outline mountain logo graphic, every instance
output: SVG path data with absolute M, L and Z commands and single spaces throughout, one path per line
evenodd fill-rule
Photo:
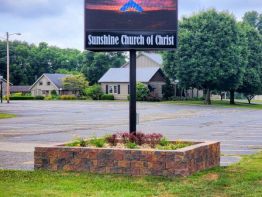
M 122 12 L 127 12 L 131 10 L 134 10 L 138 12 L 143 12 L 144 10 L 142 7 L 133 0 L 130 0 L 120 8 L 121 13 Z

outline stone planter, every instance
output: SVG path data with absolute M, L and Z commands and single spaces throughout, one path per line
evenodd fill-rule
M 49 147 L 36 147 L 34 154 L 34 166 L 36 171 L 41 169 L 55 171 L 83 171 L 92 173 L 107 174 L 118 174 L 133 175 L 137 176 L 142 175 L 171 176 L 188 176 L 198 171 L 214 167 L 219 166 L 220 162 L 220 142 L 195 142 L 194 145 L 184 148 L 176 150 L 142 150 L 120 149 L 110 149 L 71 147 L 67 147 L 60 145 Z

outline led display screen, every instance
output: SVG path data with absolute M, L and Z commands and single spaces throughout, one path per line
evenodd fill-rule
M 177 0 L 101 0 L 85 0 L 85 48 L 89 50 L 100 51 L 123 50 L 149 50 L 170 49 L 174 49 L 177 44 Z

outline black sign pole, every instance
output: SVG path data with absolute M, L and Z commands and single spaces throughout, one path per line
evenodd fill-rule
M 1 84 L 1 90 L 0 94 L 1 98 L 1 103 L 3 103 L 3 85 L 2 78 L 0 82 Z
M 136 50 L 130 50 L 130 86 L 130 98 L 129 121 L 129 129 L 130 133 L 136 134 L 136 98 Z

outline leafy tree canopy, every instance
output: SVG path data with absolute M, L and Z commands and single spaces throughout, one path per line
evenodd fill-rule
M 64 89 L 69 90 L 77 90 L 81 92 L 83 92 L 83 91 L 86 87 L 87 89 L 88 83 L 84 75 L 83 74 L 80 74 L 76 75 L 69 75 L 65 78 L 63 80 L 63 85 Z
M 246 23 L 255 28 L 259 30 L 257 31 L 261 32 L 259 33 L 262 34 L 262 13 L 259 14 L 257 11 L 249 11 L 251 12 L 246 12 L 243 18 L 243 22 Z
M 169 53 L 164 55 L 165 59 L 165 72 L 174 79 L 175 78 L 179 79 L 180 85 L 184 88 L 196 88 L 209 89 L 236 90 L 241 85 L 243 77 L 244 69 L 246 62 L 242 55 L 245 49 L 245 43 L 241 44 L 241 36 L 235 18 L 231 15 L 225 12 L 218 12 L 213 9 L 201 12 L 188 18 L 183 18 L 179 25 L 180 26 L 179 39 L 179 46 L 175 53 L 171 54 Z
M 94 83 L 106 72 L 108 68 L 113 67 L 118 67 L 125 63 L 125 57 L 121 52 L 115 53 L 95 53 L 86 51 L 82 52 L 78 50 L 74 49 L 62 49 L 54 46 L 50 46 L 46 43 L 40 43 L 39 45 L 29 44 L 25 42 L 14 41 L 10 43 L 10 79 L 13 84 L 18 85 L 30 85 L 34 83 L 36 79 L 44 73 L 56 73 L 54 72 L 69 74 L 76 74 L 83 73 L 88 79 L 90 81 Z M 6 42 L 0 40 L 0 75 L 6 76 Z M 99 74 L 95 74 L 97 70 Z

